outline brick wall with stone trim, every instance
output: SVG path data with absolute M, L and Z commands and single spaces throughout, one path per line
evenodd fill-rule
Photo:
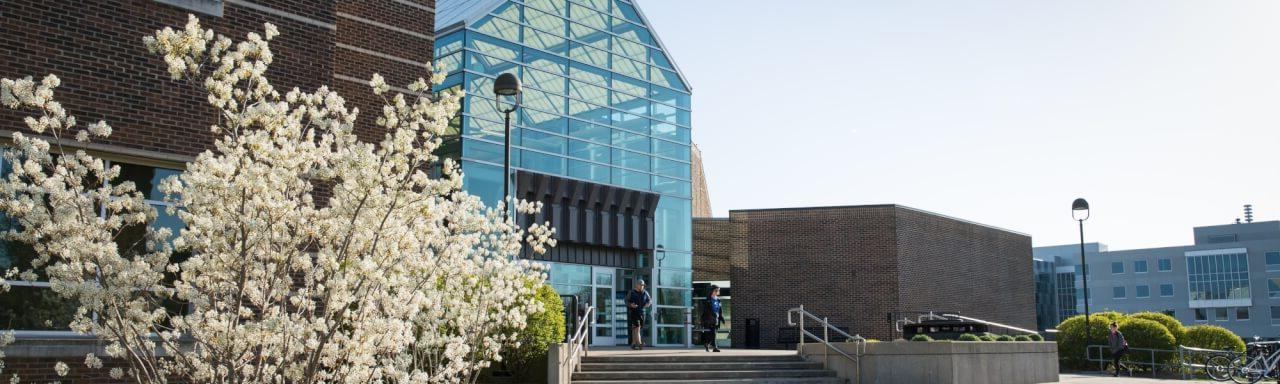
M 216 122 L 216 112 L 209 106 L 202 90 L 170 79 L 161 59 L 147 52 L 141 38 L 165 27 L 182 28 L 189 14 L 197 14 L 203 26 L 241 41 L 248 32 L 261 33 L 263 22 L 275 23 L 281 33 L 271 44 L 276 57 L 267 75 L 281 93 L 297 87 L 310 92 L 325 84 L 345 97 L 349 106 L 362 110 L 356 134 L 366 141 L 380 140 L 385 132 L 373 125 L 383 101 L 371 93 L 366 83 L 373 72 L 381 73 L 396 88 L 430 74 L 425 66 L 433 53 L 435 0 L 107 0 L 90 2 L 67 0 L 0 0 L 0 77 L 12 78 L 55 74 L 63 81 L 55 96 L 83 124 L 105 119 L 115 128 L 111 138 L 87 146 L 93 154 L 134 163 L 177 167 L 210 147 L 215 137 L 208 128 Z M 38 339 L 26 338 L 9 349 L 4 377 L 17 373 L 26 381 L 117 382 L 106 377 L 107 370 L 90 370 L 84 367 L 84 354 L 96 348 L 75 337 L 50 337 Z M 16 132 L 28 133 L 21 119 L 28 113 L 1 109 L 0 114 L 0 142 Z M 72 375 L 58 379 L 51 370 L 55 361 L 65 361 L 72 369 Z M 222 15 L 208 14 L 209 7 L 219 7 Z
M 731 211 L 729 219 L 695 219 L 695 280 L 710 280 L 720 272 L 727 251 L 729 279 L 734 291 L 733 346 L 745 346 L 746 319 L 758 319 L 760 324 L 762 348 L 788 348 L 794 342 L 778 340 L 779 327 L 786 326 L 785 311 L 802 304 L 813 313 L 828 317 L 832 323 L 869 338 L 887 339 L 895 335 L 887 315 L 895 311 L 939 309 L 954 310 L 980 318 L 1028 328 L 1035 324 L 1029 236 L 897 205 L 855 206 Z

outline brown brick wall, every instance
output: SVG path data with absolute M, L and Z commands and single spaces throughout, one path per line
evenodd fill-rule
M 895 336 L 888 318 L 889 312 L 915 310 L 954 310 L 977 317 L 1024 327 L 1035 324 L 1029 236 L 893 205 L 733 211 L 727 223 L 724 219 L 695 220 L 695 279 L 714 276 L 725 251 L 729 253 L 734 312 L 731 338 L 735 346 L 745 345 L 745 319 L 759 319 L 762 348 L 783 348 L 792 342 L 778 343 L 778 328 L 786 325 L 786 311 L 802 304 L 811 312 L 828 318 L 833 324 L 869 338 L 888 339 Z
M 694 218 L 692 228 L 694 242 L 693 257 L 693 281 L 721 281 L 730 279 L 730 266 L 732 251 L 732 222 L 727 218 Z

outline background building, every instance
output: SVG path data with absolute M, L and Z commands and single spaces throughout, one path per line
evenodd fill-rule
M 1194 245 L 1112 251 L 1105 251 L 1088 255 L 1090 296 L 1090 311 L 1097 312 L 1112 310 L 1123 312 L 1155 311 L 1171 314 L 1185 324 L 1211 324 L 1223 326 L 1244 337 L 1260 336 L 1273 339 L 1280 331 L 1280 220 L 1199 227 L 1193 229 Z M 1036 256 L 1047 263 L 1053 255 L 1054 269 L 1062 271 L 1079 271 L 1078 247 L 1072 256 L 1068 256 L 1070 245 L 1035 248 Z M 1080 292 L 1077 277 L 1070 285 L 1063 280 L 1056 280 L 1053 285 L 1037 286 L 1037 296 L 1042 296 L 1047 290 L 1062 291 L 1071 286 L 1075 292 Z M 1076 300 L 1075 313 L 1083 313 L 1082 298 Z M 1058 320 L 1066 317 L 1067 313 L 1059 313 Z M 1054 322 L 1041 320 L 1041 325 Z
M 1035 271 L 1036 293 L 1037 330 L 1053 329 L 1064 319 L 1084 312 L 1082 295 L 1077 292 L 1083 292 L 1079 263 L 1081 246 L 1078 244 L 1041 247 L 1033 248 L 1033 262 Z M 1086 259 L 1090 259 L 1107 250 L 1107 245 L 1096 243 L 1085 243 Z
M 745 346 L 747 320 L 759 322 L 761 348 L 785 347 L 795 341 L 779 339 L 786 324 L 785 311 L 800 305 L 839 326 L 868 338 L 889 339 L 897 336 L 891 319 L 897 313 L 915 311 L 948 311 L 1018 327 L 1031 328 L 1035 322 L 1030 236 L 899 205 L 870 205 L 860 206 L 742 210 L 731 211 L 728 218 L 695 219 L 695 281 L 729 280 L 733 288 L 732 345 Z
M 62 83 L 55 96 L 69 112 L 84 122 L 105 119 L 115 130 L 106 141 L 85 145 L 72 141 L 62 142 L 65 147 L 80 148 L 122 167 L 122 178 L 134 181 L 154 205 L 165 205 L 150 187 L 165 177 L 182 171 L 185 163 L 212 146 L 214 138 L 208 127 L 217 122 L 217 114 L 200 90 L 170 79 L 162 59 L 147 52 L 141 38 L 167 26 L 181 28 L 190 13 L 200 17 L 203 26 L 240 40 L 249 32 L 261 32 L 266 21 L 277 26 L 281 34 L 270 43 L 276 58 L 267 74 L 277 89 L 314 89 L 325 84 L 346 98 L 348 105 L 362 109 L 356 133 L 366 140 L 380 139 L 383 135 L 372 122 L 383 101 L 372 93 L 366 82 L 374 72 L 382 74 L 390 84 L 401 86 L 426 75 L 434 40 L 435 0 L 305 0 L 130 0 L 91 2 L 64 0 L 46 1 L 0 1 L 0 77 L 13 78 L 56 74 Z M 98 348 L 66 329 L 69 306 L 54 295 L 46 282 L 12 281 L 13 290 L 0 296 L 0 329 L 14 329 L 20 341 L 7 349 L 5 374 L 18 373 L 26 381 L 66 381 L 52 373 L 53 361 L 79 361 Z M 32 256 L 30 248 L 16 244 L 0 244 L 0 270 L 27 265 Z M 7 141 L 15 131 L 30 134 L 22 122 L 23 113 L 0 108 L 0 140 Z M 160 217 L 150 225 L 177 228 L 183 224 L 160 209 Z M 74 378 L 75 382 L 111 381 L 101 369 Z
M 691 208 L 690 89 L 641 11 L 631 0 L 453 0 L 440 2 L 435 56 L 449 74 L 441 89 L 460 88 L 466 91 L 456 155 L 463 166 L 465 189 L 491 203 L 500 201 L 503 186 L 504 116 L 496 107 L 492 79 L 505 72 L 517 75 L 524 86 L 520 108 L 512 115 L 511 157 L 517 180 L 512 191 L 520 198 L 545 202 L 547 209 L 534 221 L 549 221 L 558 231 L 559 245 L 544 255 L 527 255 L 551 264 L 550 279 L 559 292 L 595 306 L 597 314 L 592 343 L 600 345 L 626 344 L 625 304 L 621 300 L 636 278 L 647 279 L 655 301 L 652 326 L 645 330 L 647 341 L 659 345 L 684 345 L 687 337 L 685 315 L 691 304 Z

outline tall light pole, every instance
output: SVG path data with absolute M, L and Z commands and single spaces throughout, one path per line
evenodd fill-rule
M 1088 202 L 1082 198 L 1076 198 L 1072 204 L 1072 213 L 1073 219 L 1077 220 L 1079 224 L 1080 242 L 1080 256 L 1082 271 L 1082 277 L 1084 309 L 1086 317 L 1085 332 L 1086 360 L 1088 356 L 1088 344 L 1090 337 L 1090 329 L 1089 292 L 1087 281 L 1088 275 L 1088 269 L 1086 261 L 1084 237 L 1083 232 L 1083 222 L 1089 218 L 1090 214 L 1090 210 Z
M 512 180 L 510 159 L 511 155 L 511 113 L 519 109 L 521 98 L 521 85 L 517 76 L 509 72 L 500 74 L 494 81 L 493 90 L 496 108 L 505 115 L 504 154 L 503 173 L 504 177 L 503 192 L 503 199 L 507 213 L 513 212 L 510 206 L 513 202 L 509 191 Z M 510 108 L 504 108 L 502 100 L 505 96 L 511 98 Z

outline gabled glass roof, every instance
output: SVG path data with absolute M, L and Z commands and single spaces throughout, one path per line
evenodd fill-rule
M 438 35 L 442 32 L 446 32 L 460 23 L 472 26 L 485 19 L 486 15 L 494 12 L 510 1 L 507 0 L 437 0 L 436 31 Z M 649 23 L 635 0 L 614 0 L 621 8 L 616 10 L 616 16 L 637 24 L 641 27 L 628 31 L 620 31 L 619 34 L 637 34 L 652 38 L 653 44 L 662 51 L 656 55 L 655 59 L 660 65 L 668 62 L 678 80 L 674 78 L 667 82 L 666 86 L 680 88 L 686 92 L 691 92 L 691 86 L 677 64 L 671 59 L 668 51 Z M 590 6 L 594 5 L 597 9 L 608 7 L 610 0 L 574 0 L 578 3 Z M 589 25 L 593 20 L 573 20 Z M 548 0 L 552 2 L 564 2 L 569 0 Z M 661 85 L 662 81 L 654 81 Z

